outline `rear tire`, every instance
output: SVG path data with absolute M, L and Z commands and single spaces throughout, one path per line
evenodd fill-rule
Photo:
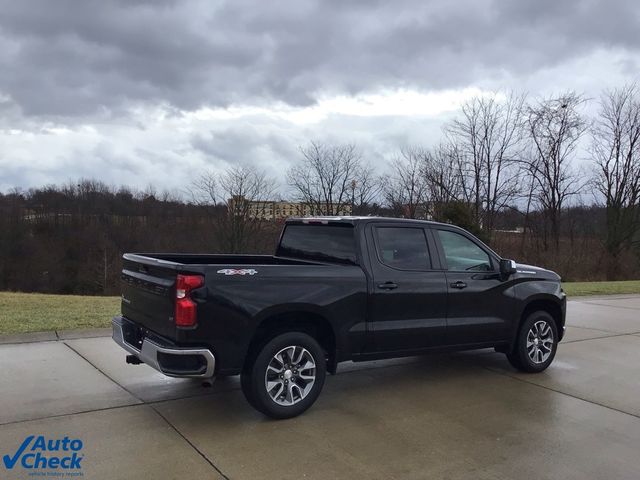
M 326 374 L 326 363 L 325 352 L 314 338 L 304 332 L 288 332 L 275 337 L 264 344 L 246 367 L 241 376 L 241 386 L 246 399 L 257 410 L 270 417 L 277 419 L 291 418 L 301 414 L 313 404 L 321 392 Z
M 556 324 L 552 316 L 547 311 L 536 311 L 527 316 L 521 325 L 516 340 L 516 342 L 511 352 L 507 353 L 507 357 L 512 366 L 521 371 L 531 373 L 537 373 L 546 369 L 552 362 L 555 356 L 559 337 Z

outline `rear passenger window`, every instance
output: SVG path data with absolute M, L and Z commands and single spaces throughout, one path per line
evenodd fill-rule
M 356 250 L 353 225 L 349 224 L 322 225 L 308 225 L 288 224 L 284 231 L 277 252 L 277 256 L 323 262 L 332 262 L 348 264 L 356 264 Z
M 405 270 L 425 270 L 431 268 L 431 264 L 424 230 L 419 228 L 376 227 L 378 257 L 382 263 L 390 267 Z

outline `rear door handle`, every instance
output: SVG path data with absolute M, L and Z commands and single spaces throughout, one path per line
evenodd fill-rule
M 467 287 L 467 285 L 465 282 L 461 281 L 457 281 L 450 284 L 450 287 L 458 289 L 463 289 Z
M 378 288 L 388 290 L 392 290 L 397 288 L 398 286 L 396 283 L 389 281 L 388 282 L 382 283 L 378 285 Z

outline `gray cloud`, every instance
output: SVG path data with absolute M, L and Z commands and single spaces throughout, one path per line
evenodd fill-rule
M 220 169 L 232 163 L 257 163 L 279 178 L 298 154 L 297 147 L 311 140 L 356 143 L 365 157 L 384 167 L 403 145 L 437 143 L 441 123 L 453 113 L 449 110 L 431 115 L 393 113 L 366 116 L 334 111 L 310 122 L 282 115 L 283 111 L 315 106 L 321 99 L 403 90 L 431 92 L 472 87 L 483 89 L 509 88 L 528 90 L 534 95 L 573 88 L 595 97 L 602 88 L 637 79 L 640 62 L 640 3 L 628 1 L 488 0 L 307 1 L 209 0 L 116 1 L 98 0 L 32 0 L 27 2 L 0 0 L 0 191 L 15 185 L 29 186 L 91 175 L 112 182 L 143 186 L 151 182 L 176 189 L 190 182 L 189 175 L 204 168 Z M 189 115 L 203 106 L 220 110 L 240 105 L 260 107 L 262 112 L 200 120 Z M 64 126 L 65 132 L 50 133 Z
M 109 112 L 115 115 L 139 102 L 166 103 L 181 109 L 279 100 L 294 105 L 313 104 L 319 92 L 353 93 L 400 86 L 428 89 L 460 87 L 480 80 L 487 83 L 506 72 L 522 75 L 559 64 L 600 47 L 638 50 L 640 38 L 637 34 L 639 7 L 635 1 L 597 1 L 559 2 L 554 0 L 498 1 L 403 0 L 391 2 L 373 1 L 266 2 L 239 0 L 216 3 L 206 1 L 121 2 L 56 0 L 23 2 L 2 1 L 0 23 L 0 37 L 5 47 L 0 55 L 0 91 L 18 105 L 26 116 L 83 117 Z

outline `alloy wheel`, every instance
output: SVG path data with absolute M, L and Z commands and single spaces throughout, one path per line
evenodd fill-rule
M 265 373 L 265 387 L 268 394 L 273 401 L 279 405 L 286 406 L 291 406 L 301 401 L 309 394 L 316 380 L 316 363 L 314 358 L 308 350 L 300 346 L 290 345 L 277 352 L 270 360 Z
M 527 335 L 526 342 L 527 353 L 532 362 L 536 364 L 544 363 L 549 357 L 553 351 L 554 337 L 552 328 L 545 320 L 539 320 L 533 324 Z

